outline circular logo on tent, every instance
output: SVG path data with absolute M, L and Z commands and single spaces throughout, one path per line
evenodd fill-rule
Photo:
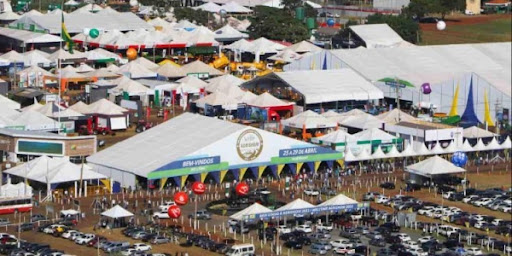
M 255 159 L 259 156 L 262 151 L 263 147 L 263 140 L 261 136 L 257 131 L 252 129 L 248 129 L 240 134 L 237 140 L 236 149 L 237 147 L 237 152 L 240 158 L 246 161 L 251 161 Z

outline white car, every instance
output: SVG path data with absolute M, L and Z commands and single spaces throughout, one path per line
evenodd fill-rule
M 43 233 L 48 234 L 53 234 L 56 229 L 61 228 L 66 228 L 66 226 L 59 224 L 54 224 L 52 225 L 51 225 L 43 229 Z
M 431 236 L 423 236 L 425 237 L 420 237 L 418 240 L 419 243 L 422 244 L 430 241 L 437 240 Z
M 310 225 L 300 225 L 296 227 L 295 230 L 300 231 L 307 233 L 312 233 L 312 229 Z
M 321 224 L 316 225 L 316 230 L 319 231 L 324 231 L 331 232 L 333 230 L 333 226 L 331 223 L 330 225 L 324 224 L 323 223 Z
M 153 214 L 153 218 L 162 219 L 168 219 L 170 218 L 168 214 L 168 212 L 157 212 Z
M 351 240 L 345 239 L 339 239 L 331 241 L 330 240 L 330 244 L 331 244 L 333 248 L 345 247 L 349 247 L 351 248 L 353 247 L 353 243 L 349 241 Z
M 73 234 L 78 233 L 80 232 L 76 230 L 69 230 L 65 232 L 60 236 L 67 239 L 70 239 L 71 238 Z
M 482 255 L 484 254 L 480 248 L 474 247 L 470 247 L 472 248 L 467 248 L 466 251 L 467 255 Z
M 490 223 L 495 226 L 499 226 L 502 221 L 503 223 L 503 219 L 495 219 Z
M 420 248 L 420 246 L 417 242 L 410 240 L 408 241 L 406 241 L 402 243 L 405 248 L 408 249 L 416 249 Z
M 405 249 L 413 255 L 416 256 L 428 256 L 428 253 L 424 251 L 420 248 L 412 248 L 408 249 Z
M 121 251 L 120 254 L 124 256 L 128 256 L 133 255 L 138 252 L 135 248 L 128 248 L 128 249 Z
M 480 207 L 485 206 L 493 201 L 491 198 L 483 198 L 479 199 L 473 202 L 473 205 Z
M 305 195 L 310 196 L 319 196 L 320 194 L 320 192 L 318 190 L 314 189 L 305 189 L 304 192 Z
M 512 212 L 512 206 L 508 205 L 502 205 L 498 207 L 498 210 L 504 212 L 504 213 L 508 213 Z
M 375 203 L 379 204 L 383 204 L 387 202 L 389 202 L 390 198 L 386 196 L 380 195 L 375 198 Z
M 333 245 L 333 250 L 334 254 L 339 254 L 348 255 L 355 254 L 355 249 L 350 246 L 344 245 L 342 245 L 338 247 L 334 247 Z
M 483 221 L 486 216 L 487 215 L 482 215 L 479 214 L 471 216 L 471 218 L 477 221 Z
M 471 195 L 469 196 L 468 196 L 462 199 L 462 202 L 467 203 L 468 203 L 473 200 L 477 198 L 479 198 L 479 196 L 475 195 Z
M 449 199 L 450 197 L 454 192 L 446 192 L 442 194 L 442 197 L 445 199 Z
M 408 234 L 404 233 L 400 233 L 397 235 L 398 237 L 402 242 L 403 243 L 407 241 L 411 241 L 411 237 Z
M 279 234 L 284 234 L 291 233 L 292 229 L 291 231 L 291 228 L 290 228 L 285 225 L 281 225 L 279 226 L 278 226 L 277 230 Z
M 228 226 L 232 226 L 239 225 L 239 221 L 233 219 L 229 219 L 227 222 Z
M 78 238 L 82 236 L 83 235 L 85 234 L 81 232 L 76 232 L 78 233 L 72 233 L 69 238 L 69 240 L 74 241 Z
M 137 250 L 139 252 L 145 252 L 151 250 L 152 248 L 151 246 L 143 243 L 135 243 L 133 246 L 133 248 Z
M 474 227 L 478 229 L 482 229 L 483 226 L 487 224 L 489 224 L 485 221 L 479 221 L 475 223 L 474 226 Z
M 424 206 L 423 208 L 419 209 L 417 213 L 421 215 L 429 215 L 429 213 L 433 211 L 434 207 L 432 206 Z
M 96 237 L 95 236 L 94 234 L 85 234 L 75 239 L 75 243 L 81 245 L 87 244 L 89 242 Z
M 174 201 L 167 201 L 162 204 L 158 206 L 158 209 L 162 212 L 167 211 L 171 205 L 172 206 L 176 204 L 175 203 Z

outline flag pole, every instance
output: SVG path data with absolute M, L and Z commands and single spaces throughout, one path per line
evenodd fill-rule
M 58 79 L 58 102 L 57 100 L 58 108 L 58 134 L 60 134 L 61 130 L 61 117 L 60 112 L 61 102 L 62 78 L 61 65 L 61 61 L 59 57 L 57 55 L 57 60 L 58 74 L 59 72 Z M 63 34 L 62 28 L 64 21 L 64 13 L 63 9 L 64 3 L 62 0 L 61 11 L 61 24 L 60 37 L 61 39 L 60 44 L 59 51 L 62 50 Z

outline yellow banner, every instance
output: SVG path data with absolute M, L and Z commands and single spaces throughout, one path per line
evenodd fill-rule
M 449 114 L 449 116 L 454 116 L 458 115 L 458 109 L 457 111 L 458 106 L 459 84 L 457 84 L 456 90 L 454 94 L 453 100 L 452 101 L 452 105 Z
M 239 180 L 243 180 L 243 178 L 248 168 L 240 168 L 239 179 Z
M 298 163 L 297 164 L 297 168 L 296 172 L 297 174 L 301 172 L 300 171 L 304 163 L 302 162 Z
M 109 192 L 111 192 L 110 180 L 108 179 L 102 179 L 100 180 L 102 184 L 106 187 Z
M 341 170 L 343 168 L 344 164 L 344 163 L 343 159 L 339 159 L 335 161 L 340 165 Z
M 495 126 L 491 116 L 489 103 L 487 90 L 485 91 L 484 92 L 484 119 L 488 126 Z
M 263 173 L 266 168 L 266 166 L 259 166 L 258 169 L 258 179 L 259 179 L 261 178 Z
M 185 176 L 181 176 L 181 187 L 184 187 L 185 185 L 185 183 L 188 177 L 188 175 L 183 175 Z
M 282 171 L 283 171 L 285 165 L 283 164 L 278 164 L 277 167 L 277 175 L 280 176 Z
M 163 178 L 161 179 L 160 180 L 160 189 L 161 191 L 164 187 L 166 183 L 168 178 Z
M 207 174 L 209 173 L 205 172 L 200 174 L 201 182 L 203 182 L 204 184 Z
M 318 161 L 314 162 L 314 171 L 317 172 L 321 163 L 321 161 Z
M 221 183 L 223 182 L 226 175 L 228 171 L 229 170 L 224 170 L 220 171 L 220 183 Z

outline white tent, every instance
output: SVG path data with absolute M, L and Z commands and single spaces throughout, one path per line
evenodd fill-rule
M 386 154 L 386 158 L 390 158 L 403 157 L 403 156 L 398 150 L 395 144 L 393 144 L 391 148 Z
M 23 54 L 24 58 L 24 66 L 36 66 L 41 65 L 46 67 L 51 65 L 52 61 L 47 57 L 50 55 L 45 54 L 45 53 L 38 50 L 33 50 L 31 51 L 26 52 Z
M 357 157 L 355 156 L 354 155 L 350 149 L 351 148 L 346 148 L 345 155 L 344 153 L 345 161 L 348 162 L 357 161 Z
M 329 145 L 336 144 L 345 143 L 348 141 L 357 141 L 357 139 L 352 135 L 340 129 L 321 136 L 319 137 L 312 138 L 311 141 L 316 143 L 320 143 L 323 145 Z
M 30 196 L 30 198 L 33 194 L 32 190 L 33 191 L 32 187 L 28 185 L 23 182 L 21 182 L 17 184 L 11 184 L 9 180 L 8 183 L 5 184 L 1 186 L 0 193 L 0 198 L 13 198 L 25 196 Z
M 96 70 L 85 63 L 81 63 L 76 69 L 75 71 L 79 73 L 82 73 L 95 71 Z
M 239 31 L 232 27 L 228 24 L 225 25 L 225 26 L 213 32 L 216 34 L 214 36 L 215 40 L 220 41 L 233 41 L 249 37 L 248 34 L 245 34 Z
M 466 138 L 474 139 L 492 137 L 496 136 L 496 134 L 476 126 L 472 126 L 472 127 L 465 128 L 463 131 L 463 137 Z
M 151 70 L 155 70 L 159 68 L 160 66 L 157 64 L 151 61 L 146 58 L 142 57 L 132 61 L 135 62 Z
M 382 128 L 383 122 L 375 116 L 368 114 L 365 113 L 365 115 L 361 115 L 345 116 L 347 117 L 341 119 L 338 123 L 343 126 L 355 128 L 363 130 L 369 129 Z
M 347 205 L 358 204 L 358 202 L 357 201 L 342 194 L 339 194 L 334 197 L 329 199 L 322 203 L 317 206 L 319 206 L 323 207 L 328 206 L 336 206 Z
M 135 215 L 122 207 L 118 205 L 115 205 L 115 206 L 101 213 L 102 216 L 113 218 L 115 219 L 119 218 L 130 217 Z
M 24 56 L 16 51 L 12 50 L 2 55 L 0 55 L 0 58 L 7 60 L 13 63 L 19 63 L 24 62 Z
M 93 103 L 88 106 L 89 112 L 86 114 L 91 114 L 110 115 L 126 115 L 124 114 L 128 112 L 128 110 L 121 107 L 110 101 L 106 99 L 101 99 Z
M 378 118 L 384 122 L 390 124 L 394 124 L 398 123 L 402 121 L 409 122 L 413 122 L 418 120 L 418 119 L 402 111 L 397 108 L 396 108 L 392 110 L 381 114 L 376 117 Z
M 241 39 L 237 41 L 224 47 L 226 49 L 228 49 L 234 51 L 245 52 L 250 50 L 250 48 L 252 48 L 253 43 L 245 39 Z
M 468 140 L 465 140 L 462 145 L 461 148 L 462 151 L 465 152 L 470 152 L 474 151 L 473 147 L 471 145 Z
M 415 141 L 413 143 L 414 147 L 413 148 L 417 155 L 430 155 L 431 153 L 431 152 L 426 146 L 423 142 L 419 142 Z
M 237 99 L 239 102 L 240 103 L 246 104 L 251 101 L 252 101 L 257 98 L 257 95 L 249 91 L 245 91 L 244 94 L 237 98 Z
M 245 216 L 272 212 L 270 209 L 258 203 L 255 203 L 250 206 L 230 216 L 229 218 L 232 219 L 239 221 L 243 220 Z
M 199 60 L 192 62 L 182 66 L 181 68 L 184 74 L 187 75 L 197 75 L 201 76 L 202 74 L 206 74 L 209 76 L 213 76 L 222 75 L 224 74 L 220 71 L 210 66 Z
M 56 63 L 59 60 L 75 60 L 84 59 L 87 57 L 81 52 L 77 52 L 71 53 L 63 49 L 60 49 L 55 52 L 49 55 L 48 58 Z
M 296 60 L 301 58 L 301 55 L 289 49 L 286 49 L 276 54 L 269 57 L 268 59 L 272 60 L 277 61 L 288 63 Z
M 335 122 L 338 123 L 338 121 L 342 119 L 344 117 L 341 114 L 334 111 L 333 110 L 329 110 L 329 111 L 322 113 L 321 115 L 325 117 L 330 120 Z
M 434 156 L 422 161 L 415 164 L 410 165 L 406 167 L 406 171 L 415 174 L 431 178 L 433 175 L 446 174 L 451 174 L 465 172 L 466 170 L 462 168 L 456 166 L 452 163 L 438 156 Z
M 38 112 L 28 110 L 30 111 L 25 111 L 15 118 L 13 118 L 13 122 L 15 126 L 22 126 L 25 130 L 38 131 L 56 131 L 59 127 L 58 123 L 52 119 Z
M 275 210 L 275 212 L 283 211 L 296 210 L 310 208 L 314 207 L 314 205 L 299 198 Z
M 224 75 L 207 80 L 208 84 L 205 88 L 207 91 L 212 92 L 216 91 L 222 86 L 228 84 L 226 85 L 235 86 L 239 86 L 246 81 L 230 74 L 225 74 L 227 75 Z
M 69 0 L 65 2 L 64 5 L 69 6 L 76 6 L 81 4 L 73 0 Z
M 193 7 L 193 9 L 206 11 L 209 12 L 214 13 L 218 13 L 222 8 L 218 5 L 212 2 L 207 2 L 204 4 L 200 5 L 196 7 Z
M 165 63 L 165 64 L 161 66 L 156 69 L 156 73 L 161 76 L 163 76 L 168 78 L 172 78 L 183 77 L 187 75 L 182 71 L 181 67 L 175 65 L 170 63 Z
M 21 108 L 21 104 L 6 97 L 0 94 L 0 105 L 4 107 L 6 107 L 12 109 L 19 109 Z
M 440 155 L 440 154 L 444 154 L 445 152 L 445 151 L 442 147 L 440 143 L 439 142 L 437 143 L 432 147 L 431 148 L 430 150 L 431 154 Z
M 185 77 L 180 79 L 175 82 L 184 83 L 185 83 L 189 85 L 190 86 L 197 88 L 205 88 L 208 84 L 204 81 L 196 77 L 192 76 L 187 76 Z
M 337 123 L 331 121 L 317 113 L 310 110 L 305 111 L 299 114 L 284 120 L 281 120 L 281 124 L 288 127 L 301 129 L 305 128 L 307 129 L 328 128 L 332 128 L 337 127 Z
M 507 137 L 504 142 L 500 145 L 502 149 L 510 149 L 512 146 L 512 142 L 509 135 L 508 137 L 507 135 Z
M 364 130 L 360 132 L 353 134 L 354 137 L 359 141 L 366 141 L 379 140 L 383 142 L 384 143 L 392 142 L 398 138 L 394 136 L 377 128 L 372 128 L 370 129 Z
M 206 105 L 215 106 L 221 106 L 223 109 L 228 110 L 236 110 L 238 105 L 238 100 L 232 97 L 231 97 L 224 93 L 220 92 L 216 92 L 206 96 L 195 101 L 197 107 L 201 108 L 205 108 Z
M 380 146 L 377 146 L 377 147 L 374 153 L 371 155 L 372 159 L 377 159 L 386 158 L 387 156 L 382 150 Z
M 294 103 L 287 102 L 279 99 L 267 92 L 264 93 L 259 95 L 258 97 L 251 101 L 247 103 L 248 105 L 263 108 L 269 107 L 284 106 L 289 106 L 293 104 Z
M 447 153 L 453 153 L 457 151 L 458 151 L 458 149 L 456 145 L 455 146 L 456 142 L 455 141 L 451 141 L 449 145 L 445 148 L 444 147 L 444 152 Z
M 482 140 L 483 139 L 478 139 L 477 143 L 475 143 L 477 144 L 473 146 L 473 150 L 476 151 L 482 151 L 486 150 L 486 147 Z
M 489 150 L 498 150 L 503 148 L 501 146 L 496 139 L 496 137 L 493 137 L 493 138 L 490 143 L 486 145 L 486 149 Z
M 414 150 L 414 148 L 412 144 L 408 143 L 405 145 L 405 149 L 401 152 L 401 156 L 404 157 L 409 157 L 418 155 Z
M 236 2 L 232 1 L 221 6 L 220 8 L 224 10 L 228 13 L 245 13 L 245 14 L 254 12 L 252 10 L 241 5 Z
M 261 54 L 276 53 L 287 47 L 283 45 L 278 43 L 273 42 L 264 37 L 260 37 L 252 42 L 250 48 L 245 50 L 245 51 L 250 52 L 257 55 Z
M 363 148 L 360 153 L 356 156 L 356 158 L 358 161 L 369 160 L 373 158 L 371 155 L 370 150 L 366 148 Z
M 125 92 L 130 96 L 138 96 L 153 95 L 154 91 L 150 89 L 138 82 L 129 78 L 125 77 L 120 77 L 117 82 L 117 86 L 109 90 L 109 92 L 114 94 L 115 95 L 120 95 Z
M 291 50 L 297 53 L 314 52 L 320 51 L 323 49 L 307 41 L 301 41 L 285 48 L 285 50 Z
M 132 61 L 122 66 L 116 71 L 115 72 L 119 74 L 121 74 L 133 79 L 140 78 L 146 78 L 157 77 L 157 73 L 136 62 Z

